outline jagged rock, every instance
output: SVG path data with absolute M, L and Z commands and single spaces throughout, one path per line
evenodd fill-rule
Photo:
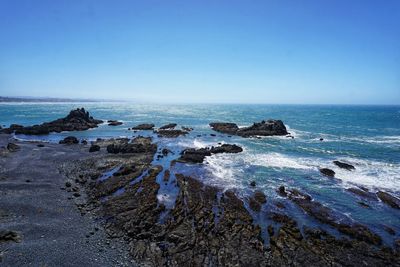
M 178 125 L 175 123 L 170 123 L 165 125 L 164 125 L 159 128 L 160 130 L 173 129 Z
M 211 128 L 216 131 L 221 133 L 238 135 L 244 137 L 266 136 L 281 135 L 287 135 L 288 133 L 285 126 L 281 120 L 268 120 L 257 123 L 254 123 L 252 126 L 240 128 L 234 123 L 210 123 Z
M 124 124 L 122 122 L 115 120 L 109 120 L 107 121 L 109 126 L 118 126 Z
M 186 131 L 181 130 L 167 129 L 163 130 L 161 129 L 153 132 L 160 136 L 158 137 L 174 138 L 179 137 L 179 136 L 188 134 L 188 132 Z
M 86 130 L 97 127 L 97 125 L 103 122 L 103 121 L 95 119 L 89 115 L 89 113 L 83 108 L 79 109 L 70 111 L 69 115 L 64 118 L 59 119 L 49 122 L 38 125 L 24 127 L 19 125 L 11 125 L 10 128 L 2 130 L 8 132 L 15 132 L 16 134 L 35 135 L 41 135 L 48 134 L 52 132 L 73 131 L 81 131 Z
M 383 202 L 387 204 L 393 208 L 398 209 L 400 209 L 400 199 L 397 198 L 386 192 L 380 191 L 379 190 L 376 194 L 382 202 Z
M 153 129 L 155 125 L 153 124 L 149 124 L 145 123 L 147 124 L 140 124 L 131 128 L 133 130 L 153 130 Z
M 332 162 L 334 163 L 334 164 L 339 167 L 350 171 L 351 170 L 355 170 L 355 167 L 352 165 L 344 162 L 336 161 L 338 160 Z
M 14 152 L 19 150 L 20 148 L 20 146 L 16 144 L 12 143 L 8 143 L 7 148 L 7 150 L 11 151 L 9 152 Z
M 163 156 L 167 156 L 168 154 L 173 153 L 172 151 L 166 148 L 163 148 L 161 152 Z
M 324 175 L 328 177 L 333 177 L 335 176 L 335 172 L 332 170 L 328 168 L 322 168 L 318 170 Z
M 373 200 L 377 200 L 377 196 L 373 193 L 370 192 L 366 190 L 358 189 L 360 188 L 356 188 L 352 187 L 354 188 L 349 188 L 346 190 L 357 195 L 361 196 L 361 197 Z
M 19 243 L 20 241 L 21 243 L 22 238 L 19 233 L 15 231 L 5 230 L 0 230 L 0 245 L 3 242 L 10 242 L 10 241 Z
M 140 153 L 151 152 L 156 151 L 157 147 L 156 145 L 151 143 L 151 138 L 140 137 L 136 137 L 132 143 L 123 142 L 119 142 L 111 144 L 107 146 L 107 152 L 110 153 L 116 154 L 120 153 L 124 154 L 129 153 Z
M 67 144 L 69 145 L 74 144 L 78 144 L 79 142 L 79 141 L 76 137 L 72 136 L 67 136 L 69 137 L 66 137 L 62 140 L 59 141 L 59 144 Z
M 94 144 L 90 146 L 89 151 L 90 152 L 95 152 L 100 151 L 100 146 L 95 144 Z
M 233 145 L 229 144 L 223 144 L 223 145 L 215 147 L 207 148 L 193 149 L 186 149 L 182 151 L 181 156 L 178 160 L 178 161 L 188 163 L 202 163 L 204 160 L 206 156 L 211 156 L 212 154 L 225 153 L 239 153 L 243 151 L 244 150 L 240 147 L 234 144 Z
M 382 241 L 381 237 L 374 233 L 365 226 L 357 223 L 349 222 L 344 222 L 344 220 L 337 220 L 339 215 L 334 213 L 331 209 L 312 199 L 309 195 L 302 193 L 297 190 L 291 190 L 288 197 L 291 200 L 301 208 L 308 214 L 316 219 L 321 222 L 329 225 L 335 228 L 339 231 L 352 237 L 358 240 L 367 242 L 374 245 L 380 245 Z

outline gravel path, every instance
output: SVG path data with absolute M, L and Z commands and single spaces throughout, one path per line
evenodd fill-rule
M 7 241 L 0 241 L 0 266 L 135 266 L 129 258 L 125 244 L 121 241 L 108 239 L 101 226 L 97 225 L 89 214 L 82 216 L 71 198 L 73 193 L 65 191 L 65 178 L 58 172 L 58 166 L 63 162 L 89 156 L 88 146 L 47 144 L 43 147 L 37 147 L 38 143 L 20 142 L 12 139 L 10 135 L 0 134 L 0 230 L 9 230 L 17 232 L 21 237 L 21 242 Z M 21 147 L 16 152 L 10 152 L 5 148 L 10 141 Z

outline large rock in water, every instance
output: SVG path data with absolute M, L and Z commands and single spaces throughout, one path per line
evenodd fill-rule
M 204 160 L 206 156 L 211 156 L 212 154 L 227 153 L 239 153 L 243 151 L 244 150 L 240 147 L 234 144 L 223 144 L 223 145 L 215 147 L 208 148 L 193 149 L 193 148 L 182 151 L 181 156 L 178 160 L 179 162 L 192 163 L 202 163 Z
M 236 135 L 244 137 L 265 136 L 284 135 L 288 134 L 287 130 L 285 126 L 281 120 L 272 120 L 262 121 L 258 123 L 254 123 L 252 126 L 239 128 L 235 123 L 217 123 L 219 122 L 210 123 L 210 127 L 215 131 L 223 133 Z
M 103 122 L 102 120 L 98 120 L 91 117 L 87 111 L 83 108 L 78 109 L 70 111 L 69 115 L 64 118 L 59 119 L 49 122 L 38 125 L 24 127 L 19 125 L 12 124 L 9 128 L 1 130 L 6 133 L 11 133 L 15 131 L 16 134 L 37 135 L 41 135 L 48 134 L 52 132 L 73 131 L 79 131 L 86 130 L 97 127 L 97 125 Z

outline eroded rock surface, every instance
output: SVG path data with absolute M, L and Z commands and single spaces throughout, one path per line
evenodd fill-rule
M 286 135 L 288 134 L 287 130 L 285 126 L 281 120 L 268 120 L 257 123 L 254 123 L 252 126 L 239 128 L 236 124 L 232 123 L 220 123 L 218 122 L 210 123 L 211 128 L 215 131 L 227 134 L 238 135 L 244 137 L 265 136 L 282 135 Z
M 16 134 L 35 135 L 41 135 L 48 134 L 52 132 L 73 131 L 81 131 L 96 127 L 104 121 L 95 119 L 83 108 L 78 109 L 70 111 L 69 115 L 64 118 L 59 119 L 49 122 L 44 123 L 39 125 L 29 126 L 22 126 L 13 124 L 8 128 L 2 130 L 2 132 L 9 133 L 15 132 Z
M 206 156 L 211 156 L 212 154 L 227 153 L 239 153 L 243 151 L 244 150 L 240 147 L 234 144 L 223 144 L 223 145 L 215 147 L 207 148 L 193 149 L 193 148 L 182 151 L 181 156 L 178 160 L 178 161 L 188 163 L 202 163 L 204 160 Z

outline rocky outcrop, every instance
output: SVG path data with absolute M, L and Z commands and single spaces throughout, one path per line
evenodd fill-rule
M 204 160 L 206 156 L 211 156 L 212 154 L 227 153 L 239 153 L 243 151 L 244 150 L 240 147 L 234 144 L 223 144 L 223 145 L 215 147 L 207 148 L 194 149 L 192 148 L 183 150 L 180 157 L 178 160 L 179 162 L 190 163 L 202 163 Z
M 232 123 L 217 123 L 219 122 L 210 123 L 211 128 L 215 131 L 223 133 L 228 134 L 236 135 L 244 137 L 267 136 L 282 135 L 286 135 L 288 134 L 287 130 L 285 126 L 281 120 L 268 120 L 257 123 L 254 123 L 252 126 L 239 128 L 236 124 Z
M 147 137 L 137 137 L 130 143 L 126 140 L 110 144 L 106 148 L 108 153 L 118 154 L 119 153 L 125 154 L 128 153 L 146 153 L 148 152 L 155 153 L 157 149 L 156 145 L 152 143 L 151 138 Z
M 339 161 L 335 160 L 337 161 L 333 161 L 334 164 L 339 167 L 350 171 L 353 170 L 355 170 L 355 167 L 353 165 L 343 162 Z
M 156 133 L 159 137 L 174 138 L 184 135 L 188 134 L 188 132 L 183 130 L 165 129 L 167 130 L 158 130 L 153 133 Z
M 173 129 L 178 125 L 175 123 L 170 123 L 165 125 L 164 125 L 159 128 L 160 130 Z
M 78 144 L 79 142 L 79 141 L 76 137 L 72 136 L 67 136 L 69 137 L 66 137 L 62 140 L 59 141 L 59 144 L 65 144 L 69 145 L 74 144 Z
M 335 175 L 335 172 L 332 170 L 328 168 L 322 168 L 318 170 L 324 175 L 328 177 L 332 177 L 332 179 Z
M 353 187 L 351 188 L 349 188 L 346 190 L 352 193 L 367 199 L 373 200 L 377 200 L 377 196 L 374 193 L 370 192 L 365 188 L 362 189 Z
M 11 152 L 15 152 L 19 150 L 20 148 L 20 146 L 16 144 L 12 143 L 8 143 L 7 146 L 7 150 Z
M 124 124 L 122 122 L 115 120 L 108 120 L 107 122 L 109 126 L 118 126 Z
M 156 126 L 154 124 L 150 124 L 146 123 L 147 124 L 140 124 L 131 128 L 133 130 L 154 130 L 152 129 Z
M 16 134 L 35 135 L 43 135 L 48 134 L 52 132 L 73 131 L 81 131 L 86 130 L 97 127 L 103 121 L 95 119 L 89 115 L 89 113 L 83 108 L 79 109 L 70 111 L 69 115 L 64 118 L 59 119 L 49 122 L 44 123 L 39 125 L 29 126 L 22 126 L 13 124 L 9 128 L 1 130 L 3 132 L 10 133 L 15 132 Z
M 296 204 L 308 214 L 316 219 L 321 222 L 329 225 L 335 228 L 340 232 L 344 234 L 348 235 L 358 240 L 363 241 L 375 245 L 380 245 L 382 241 L 381 237 L 374 233 L 365 226 L 357 223 L 352 222 L 347 218 L 344 217 L 340 220 L 337 219 L 341 216 L 329 208 L 316 201 L 312 200 L 312 197 L 297 190 L 288 190 L 288 198 Z
M 0 244 L 3 242 L 17 242 L 17 243 L 21 242 L 22 238 L 18 232 L 9 230 L 0 230 Z M 1 261 L 1 256 L 0 259 Z
M 95 152 L 100 151 L 100 146 L 95 144 L 92 144 L 89 149 L 89 152 Z
M 379 190 L 376 194 L 379 198 L 380 200 L 393 208 L 398 209 L 400 209 L 400 199 L 397 198 L 386 192 L 380 191 Z

